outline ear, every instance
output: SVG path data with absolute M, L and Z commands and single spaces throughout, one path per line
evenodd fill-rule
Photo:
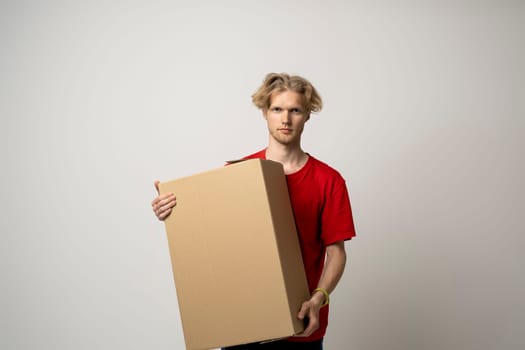
M 268 109 L 262 109 L 262 114 L 264 119 L 267 119 L 267 115 Z
M 309 113 L 306 118 L 306 120 L 307 122 L 310 118 L 310 113 Z

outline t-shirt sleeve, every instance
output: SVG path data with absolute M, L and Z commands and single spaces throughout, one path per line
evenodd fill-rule
M 325 197 L 325 201 L 321 216 L 321 238 L 325 246 L 332 244 L 338 241 L 348 240 L 356 235 L 350 201 L 345 181 L 342 177 L 338 177 L 326 190 Z

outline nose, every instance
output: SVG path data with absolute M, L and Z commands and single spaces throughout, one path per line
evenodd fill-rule
M 287 126 L 291 124 L 291 112 L 287 110 L 283 112 L 282 124 Z

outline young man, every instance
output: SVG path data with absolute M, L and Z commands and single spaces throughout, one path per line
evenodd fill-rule
M 226 348 L 231 350 L 252 349 L 301 349 L 322 350 L 322 342 L 328 323 L 328 311 L 329 295 L 335 288 L 343 273 L 346 261 L 344 241 L 352 238 L 355 233 L 349 198 L 344 179 L 337 171 L 305 152 L 301 147 L 301 137 L 305 124 L 309 119 L 311 113 L 320 111 L 322 107 L 322 100 L 312 84 L 303 77 L 272 73 L 266 76 L 263 83 L 252 97 L 253 103 L 260 109 L 267 123 L 269 134 L 268 147 L 244 158 L 261 158 L 279 162 L 283 165 L 286 176 L 307 278 L 312 297 L 303 302 L 297 317 L 308 322 L 303 334 L 285 340 L 261 344 L 250 344 Z M 156 197 L 152 203 L 153 209 L 159 220 L 164 220 L 171 212 L 176 203 L 176 196 L 172 193 Z M 154 184 L 158 192 L 158 180 Z

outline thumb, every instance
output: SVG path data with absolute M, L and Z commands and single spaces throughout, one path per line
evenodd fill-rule
M 303 320 L 306 315 L 308 311 L 308 307 L 307 307 L 306 303 L 303 303 L 299 312 L 297 316 L 299 318 L 297 319 Z
M 155 179 L 154 184 L 155 188 L 158 194 L 160 194 L 159 187 L 159 185 L 160 181 L 156 180 Z

